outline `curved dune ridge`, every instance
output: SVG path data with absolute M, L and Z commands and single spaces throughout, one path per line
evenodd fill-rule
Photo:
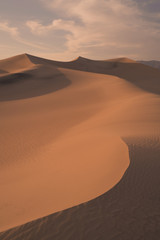
M 98 61 L 81 57 L 69 62 L 59 62 L 36 57 L 28 54 L 24 54 L 0 61 L 0 108 L 1 120 L 0 151 L 1 155 L 0 162 L 0 185 L 2 195 L 0 199 L 0 231 L 0 239 L 48 239 L 107 239 L 138 239 L 159 239 L 153 236 L 160 236 L 158 220 L 160 192 L 156 187 L 160 182 L 159 174 L 160 164 L 159 160 L 160 154 L 159 136 L 160 132 L 160 71 L 126 58 Z M 132 232 L 136 232 L 138 236 L 134 238 Z M 141 221 L 139 226 L 137 225 L 140 217 Z M 127 228 L 123 227 L 127 222 Z

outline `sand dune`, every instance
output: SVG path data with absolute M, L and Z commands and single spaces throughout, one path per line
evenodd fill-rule
M 18 55 L 13 57 L 2 60 L 0 60 L 0 69 L 7 72 L 12 73 L 22 71 L 30 68 L 34 66 L 34 63 L 31 62 L 29 58 L 28 58 L 26 54 L 21 54 L 23 55 Z
M 146 65 L 159 69 L 160 69 L 160 61 L 152 60 L 150 61 L 137 61 L 139 62 Z
M 4 71 L 0 79 L 1 144 L 0 149 L 1 154 L 0 163 L 0 181 L 2 196 L 0 200 L 0 230 L 5 232 L 0 233 L 0 239 L 94 239 L 159 239 L 159 213 L 158 203 L 160 196 L 156 186 L 160 183 L 159 172 L 160 163 L 159 158 L 160 147 L 159 143 L 160 125 L 160 86 L 159 82 L 160 76 L 160 71 L 126 58 L 98 61 L 87 59 L 80 57 L 70 62 L 58 62 L 35 57 L 27 54 L 23 54 L 12 58 L 0 61 L 0 69 Z M 23 223 L 21 227 L 13 228 Z
M 160 94 L 160 85 L 159 83 L 160 73 L 159 69 L 155 69 L 127 58 L 110 59 L 110 60 L 103 61 L 99 61 L 87 59 L 82 57 L 78 57 L 78 58 L 70 62 L 62 62 L 47 60 L 39 58 L 29 55 L 27 55 L 30 60 L 36 64 L 47 64 L 56 65 L 57 67 L 66 68 L 83 71 L 89 72 L 96 73 L 111 75 L 124 79 L 135 85 L 143 90 L 153 93 L 158 94 Z
M 1 76 L 7 73 L 8 72 L 0 69 L 0 76 Z
M 159 199 L 159 192 L 157 187 L 160 182 L 160 177 L 159 173 L 160 163 L 159 159 L 160 155 L 160 138 L 156 137 L 129 138 L 123 140 L 128 144 L 130 155 L 130 165 L 121 181 L 116 186 L 106 193 L 95 199 L 86 203 L 80 205 L 48 216 L 7 231 L 1 234 L 1 239 L 15 240 L 28 239 L 48 240 L 53 239 L 65 240 L 86 239 L 108 239 L 133 240 L 137 239 L 154 240 L 158 240 L 160 235 Z

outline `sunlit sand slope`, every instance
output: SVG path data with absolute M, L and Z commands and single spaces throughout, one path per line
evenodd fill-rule
M 158 137 L 144 138 L 123 139 L 128 144 L 130 155 L 130 165 L 121 181 L 112 189 L 99 197 L 89 202 L 48 216 L 7 231 L 1 234 L 1 239 L 13 240 L 14 239 L 19 240 L 23 239 L 27 240 L 34 239 L 42 240 L 44 239 L 48 240 L 55 239 L 61 240 L 65 239 L 69 240 L 82 239 L 103 239 L 134 240 L 142 239 L 149 240 L 158 240 L 160 235 L 160 231 L 159 202 L 160 200 L 158 187 L 160 183 L 160 177 L 159 173 L 160 165 L 160 140 Z

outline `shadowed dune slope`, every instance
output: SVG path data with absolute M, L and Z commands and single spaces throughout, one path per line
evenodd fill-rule
M 0 240 L 61 239 L 71 240 L 80 239 L 84 240 L 109 239 L 120 240 L 159 239 L 159 207 L 160 193 L 157 187 L 160 182 L 159 175 L 160 164 L 159 159 L 160 146 L 159 142 L 160 130 L 160 98 L 159 94 L 160 84 L 159 80 L 160 75 L 159 70 L 152 68 L 125 58 L 102 61 L 91 60 L 80 57 L 70 62 L 57 62 L 36 57 L 26 54 L 0 61 L 0 69 L 9 72 L 0 77 L 0 111 L 1 117 L 0 126 L 1 130 L 0 141 L 0 186 L 2 194 L 0 204 L 0 235 Z
M 69 79 L 66 78 L 62 72 L 58 70 L 55 66 L 51 67 L 49 66 L 37 65 L 37 66 L 31 69 L 20 72 L 15 73 L 7 74 L 0 76 L 0 101 L 6 101 L 24 99 L 35 97 L 54 92 L 60 89 L 67 87 L 71 83 Z
M 75 70 L 104 74 L 112 75 L 117 76 L 126 80 L 130 82 L 140 88 L 151 93 L 160 94 L 160 89 L 159 85 L 160 73 L 159 69 L 156 69 L 145 65 L 127 58 L 121 58 L 106 60 L 101 60 L 101 61 L 86 59 L 88 58 L 79 57 L 72 61 L 68 62 L 62 62 L 51 60 L 44 59 L 27 54 L 22 54 L 11 58 L 0 61 L 0 69 L 3 71 L 7 71 L 12 73 L 17 72 L 23 70 L 32 68 L 37 65 L 41 65 L 53 68 L 55 66 L 62 68 L 67 68 Z
M 0 75 L 6 74 L 7 72 L 8 71 L 1 70 L 0 68 Z
M 42 63 L 43 64 L 37 64 L 39 63 L 34 64 L 29 58 L 27 54 L 22 54 L 11 58 L 0 61 L 0 68 L 4 70 L 2 70 L 3 75 L 0 78 L 0 101 L 5 101 L 23 99 L 39 96 L 56 91 L 63 88 L 69 86 L 70 82 L 58 69 L 54 64 L 50 65 Z
M 135 85 L 143 90 L 153 93 L 158 94 L 160 94 L 160 83 L 159 85 L 160 77 L 160 73 L 159 69 L 156 69 L 137 62 L 127 58 L 122 58 L 98 61 L 94 60 L 87 59 L 82 57 L 78 57 L 78 58 L 70 62 L 61 62 L 48 60 L 36 57 L 29 55 L 27 55 L 30 60 L 35 64 L 40 63 L 44 63 L 53 64 L 60 67 L 65 68 L 90 72 L 105 74 L 117 76 L 126 80 Z
M 160 70 L 160 61 L 152 60 L 150 61 L 137 61 L 139 62 L 146 65 L 150 66 L 154 68 L 156 68 Z

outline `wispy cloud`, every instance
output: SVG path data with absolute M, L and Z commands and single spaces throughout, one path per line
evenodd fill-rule
M 0 22 L 0 31 L 3 31 L 8 33 L 12 36 L 15 37 L 19 36 L 19 32 L 17 27 L 11 27 L 7 21 L 2 21 L 4 22 Z
M 9 23 L 10 22 L 5 21 L 1 21 L 3 22 L 0 22 L 0 31 L 6 32 L 7 33 L 16 41 L 20 43 L 34 48 L 42 49 L 46 50 L 47 49 L 49 48 L 47 48 L 42 45 L 28 41 L 22 37 L 20 33 L 18 28 L 16 27 L 11 26 Z
M 59 14 L 59 19 L 53 21 L 47 25 L 43 25 L 42 22 L 36 21 L 29 21 L 26 23 L 32 32 L 34 34 L 41 35 L 45 35 L 56 30 L 61 30 L 66 31 L 65 36 L 67 52 L 71 54 L 76 53 L 84 54 L 90 56 L 99 55 L 99 57 L 106 55 L 113 55 L 118 56 L 122 55 L 135 56 L 139 57 L 140 54 L 147 54 L 148 48 L 158 43 L 160 39 L 160 34 L 159 32 L 160 26 L 159 22 L 150 22 L 145 16 L 144 12 L 138 6 L 137 2 L 130 0 L 77 0 L 41 0 L 45 7 Z
M 91 58 L 105 58 L 125 56 L 132 58 L 142 58 L 147 59 L 152 58 L 159 59 L 160 45 L 160 17 L 159 12 L 157 9 L 160 5 L 158 0 L 150 1 L 152 0 L 89 0 L 36 0 L 37 2 L 35 15 L 32 13 L 28 15 L 28 19 L 24 18 L 24 21 L 14 22 L 0 21 L 0 30 L 11 36 L 14 40 L 23 45 L 25 49 L 30 49 L 34 53 L 38 52 L 44 54 L 53 58 L 57 58 L 62 60 L 67 59 L 81 55 Z M 31 7 L 31 0 L 27 1 L 28 9 Z
M 73 26 L 75 25 L 73 21 L 64 21 L 61 19 L 57 19 L 53 21 L 52 22 L 52 23 L 48 25 L 43 25 L 38 21 L 28 21 L 26 22 L 26 26 L 29 27 L 29 28 L 33 34 L 38 35 L 45 35 L 50 32 L 55 30 L 59 30 L 70 31 Z

